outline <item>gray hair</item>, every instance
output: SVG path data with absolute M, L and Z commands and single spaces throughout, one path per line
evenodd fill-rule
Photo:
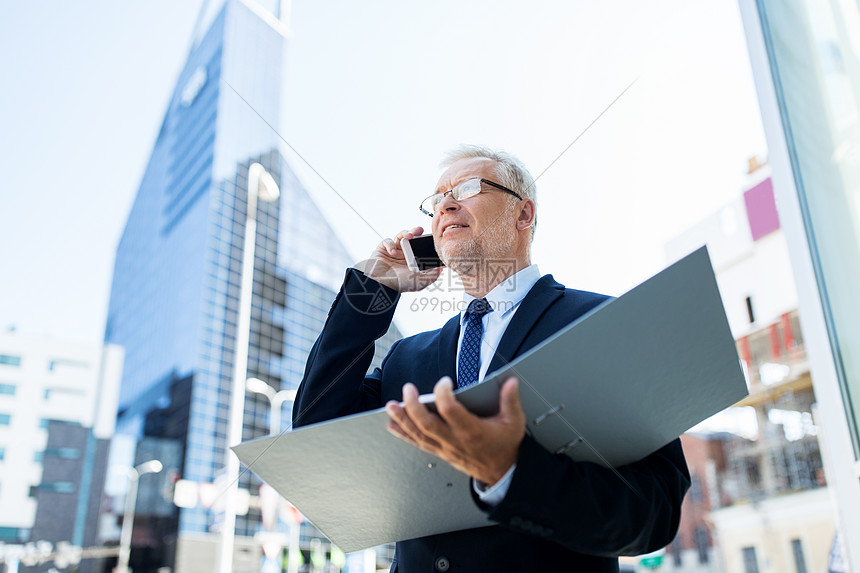
M 534 179 L 522 161 L 510 153 L 479 145 L 465 144 L 456 147 L 447 153 L 440 165 L 441 168 L 446 168 L 463 159 L 480 158 L 486 158 L 496 162 L 496 182 L 518 193 L 525 199 L 529 199 L 536 203 L 536 188 Z M 531 231 L 533 239 L 536 226 L 536 215 Z

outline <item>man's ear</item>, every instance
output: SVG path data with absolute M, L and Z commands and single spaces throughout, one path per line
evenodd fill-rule
M 536 207 L 534 201 L 527 199 L 525 199 L 520 209 L 519 215 L 517 219 L 517 230 L 524 230 L 532 227 L 536 216 Z

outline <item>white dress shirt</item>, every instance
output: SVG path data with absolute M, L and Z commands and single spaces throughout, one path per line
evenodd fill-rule
M 521 270 L 497 285 L 485 297 L 493 310 L 482 317 L 483 331 L 481 345 L 478 383 L 483 380 L 503 335 L 522 301 L 541 276 L 536 263 Z M 516 464 L 514 464 L 498 482 L 489 488 L 472 479 L 474 489 L 482 501 L 492 506 L 497 505 L 504 497 L 509 487 Z M 465 331 L 466 311 L 470 302 L 477 297 L 464 293 L 460 322 L 461 327 L 458 340 L 457 363 L 459 369 L 459 354 Z

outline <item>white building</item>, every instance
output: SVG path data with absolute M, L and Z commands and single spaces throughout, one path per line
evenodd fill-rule
M 116 402 L 124 355 L 122 347 L 80 344 L 29 336 L 12 331 L 0 333 L 0 541 L 11 543 L 29 540 L 30 530 L 33 526 L 36 512 L 35 488 L 42 485 L 42 459 L 45 454 L 48 435 L 48 420 L 61 420 L 92 428 L 96 438 L 109 438 L 114 430 Z
M 784 235 L 780 230 L 775 208 L 769 167 L 764 166 L 751 173 L 747 191 L 716 212 L 700 221 L 666 245 L 667 261 L 673 262 L 707 243 L 731 330 L 736 340 L 778 320 L 782 315 L 797 308 L 798 301 Z

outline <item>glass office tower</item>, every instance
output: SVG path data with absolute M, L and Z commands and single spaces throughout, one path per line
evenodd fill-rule
M 248 376 L 262 379 L 277 390 L 297 387 L 310 347 L 320 331 L 344 271 L 353 261 L 282 156 L 277 128 L 282 122 L 285 28 L 275 9 L 268 11 L 255 2 L 228 0 L 215 9 L 191 50 L 175 89 L 117 251 L 105 340 L 125 347 L 126 357 L 111 464 L 132 466 L 157 457 L 165 466 L 163 473 L 141 477 L 134 539 L 147 539 L 147 549 L 132 549 L 132 563 L 144 568 L 161 565 L 173 566 L 176 552 L 188 551 L 192 540 L 201 556 L 215 552 L 219 522 L 218 500 L 179 510 L 165 494 L 178 477 L 205 485 L 216 482 L 225 465 L 227 423 L 236 336 L 249 166 L 257 161 L 271 174 L 282 192 L 278 202 L 258 202 Z M 268 401 L 257 395 L 247 395 L 243 439 L 267 435 Z M 237 518 L 237 536 L 252 536 L 259 525 L 259 511 L 252 508 L 247 516 Z M 239 485 L 255 494 L 258 481 L 246 472 Z M 377 346 L 377 358 L 387 351 L 393 331 Z M 282 419 L 290 420 L 286 407 Z

